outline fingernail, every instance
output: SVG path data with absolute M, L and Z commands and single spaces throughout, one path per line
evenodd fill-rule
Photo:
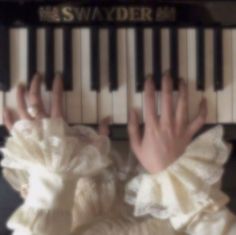
M 129 114 L 129 118 L 130 120 L 134 120 L 135 116 L 136 116 L 137 110 L 133 108 L 133 109 L 130 110 Z
M 60 72 L 56 72 L 55 77 L 57 79 L 62 79 L 62 73 Z
M 42 76 L 43 78 L 42 74 L 37 72 L 35 75 L 38 79 L 42 80 Z
M 186 88 L 187 84 L 185 80 L 184 79 L 180 79 L 179 81 L 182 88 Z
M 9 110 L 6 108 L 5 108 L 3 112 L 4 119 L 5 118 L 9 115 L 8 114 Z
M 110 125 L 112 121 L 112 117 L 110 116 L 109 116 L 105 118 L 105 123 L 109 125 Z
M 151 79 L 152 80 L 153 79 L 153 75 L 152 74 L 148 74 L 146 77 L 146 79 Z
M 131 109 L 129 112 L 129 118 L 132 118 L 132 114 L 133 116 L 134 109 Z
M 18 82 L 18 84 L 17 85 L 23 88 L 25 88 L 26 84 L 22 82 Z
M 3 113 L 3 117 L 5 120 L 6 116 L 6 109 L 4 109 Z
M 202 102 L 206 103 L 204 102 L 206 102 L 206 97 L 204 95 L 202 98 Z
M 25 84 L 21 83 L 20 83 L 18 85 L 19 89 L 23 92 L 25 92 L 25 87 L 26 89 Z
M 166 78 L 171 77 L 171 71 L 170 70 L 166 70 L 163 74 L 163 78 L 164 77 Z
M 207 102 L 206 97 L 202 97 L 201 105 L 203 106 L 204 110 L 208 109 L 207 108 Z

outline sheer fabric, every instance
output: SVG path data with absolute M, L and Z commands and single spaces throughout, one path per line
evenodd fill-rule
M 1 164 L 4 168 L 4 176 L 13 188 L 22 193 L 25 197 L 24 203 L 12 214 L 7 223 L 7 227 L 11 229 L 14 235 L 90 235 L 94 234 L 99 235 L 156 235 L 160 234 L 170 235 L 185 234 L 202 235 L 206 234 L 225 235 L 236 234 L 235 216 L 226 207 L 229 197 L 220 190 L 221 178 L 224 171 L 223 167 L 228 158 L 231 147 L 223 141 L 223 126 L 217 126 L 198 137 L 190 144 L 183 155 L 162 172 L 152 175 L 147 173 L 132 157 L 124 161 L 119 154 L 112 149 L 110 141 L 107 137 L 97 135 L 91 128 L 80 126 L 70 127 L 61 119 L 45 119 L 36 122 L 23 120 L 16 123 L 6 144 L 2 150 L 4 157 Z

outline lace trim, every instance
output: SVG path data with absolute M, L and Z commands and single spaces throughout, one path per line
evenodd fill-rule
M 35 121 L 21 120 L 15 124 L 4 148 L 2 150 L 4 157 L 0 164 L 6 168 L 4 175 L 10 183 L 16 190 L 20 191 L 23 184 L 28 186 L 28 194 L 23 205 L 17 209 L 8 221 L 8 228 L 15 230 L 16 234 L 24 231 L 27 234 L 33 231 L 40 234 L 54 234 L 66 234 L 69 230 L 64 228 L 63 226 L 67 224 L 72 225 L 72 219 L 70 211 L 73 205 L 73 200 L 78 179 L 85 176 L 95 176 L 111 165 L 112 161 L 109 156 L 110 152 L 110 142 L 107 137 L 98 135 L 90 128 L 80 126 L 74 127 L 70 127 L 61 119 L 49 119 L 45 118 L 40 121 Z M 48 227 L 52 227 L 55 231 L 52 233 Z M 47 226 L 51 222 L 51 226 Z
M 188 147 L 183 155 L 165 170 L 155 175 L 151 175 L 144 173 L 136 177 L 127 184 L 126 188 L 125 201 L 129 204 L 134 205 L 134 215 L 139 216 L 150 215 L 156 218 L 165 219 L 170 218 L 172 224 L 177 230 L 185 225 L 193 215 L 207 207 L 212 210 L 216 210 L 229 201 L 229 197 L 213 187 L 221 179 L 223 172 L 223 165 L 228 159 L 231 147 L 222 141 L 223 131 L 223 126 L 216 126 L 194 140 Z

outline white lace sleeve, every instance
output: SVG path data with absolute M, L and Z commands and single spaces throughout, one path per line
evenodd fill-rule
M 174 229 L 179 230 L 189 223 L 194 216 L 204 210 L 213 213 L 221 208 L 229 201 L 229 197 L 220 190 L 220 181 L 223 174 L 223 165 L 228 159 L 231 148 L 229 144 L 224 143 L 223 138 L 223 126 L 217 126 L 197 137 L 188 147 L 183 155 L 165 170 L 155 175 L 151 175 L 144 172 L 133 179 L 126 185 L 125 201 L 134 206 L 134 215 L 139 216 L 150 215 L 156 218 L 163 219 L 169 219 Z
M 81 126 L 74 127 L 70 127 L 61 119 L 44 119 L 37 122 L 24 120 L 17 122 L 14 126 L 5 146 L 2 150 L 4 157 L 0 164 L 6 169 L 4 175 L 16 190 L 20 190 L 18 184 L 14 180 L 17 175 L 23 177 L 22 181 L 28 183 L 28 194 L 22 206 L 16 210 L 7 223 L 8 228 L 14 231 L 14 234 L 22 234 L 26 235 L 30 234 L 45 235 L 67 235 L 71 232 L 72 215 L 71 211 L 74 200 L 75 188 L 79 177 L 96 175 L 111 164 L 111 160 L 109 159 L 110 143 L 107 137 L 97 135 L 92 129 Z

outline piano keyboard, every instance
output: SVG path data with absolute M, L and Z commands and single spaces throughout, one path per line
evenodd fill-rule
M 207 123 L 229 123 L 236 122 L 236 29 L 206 28 L 195 28 L 141 27 L 137 28 L 131 27 L 115 28 L 71 27 L 52 28 L 48 27 L 19 27 L 9 28 L 2 26 L 0 32 L 0 125 L 3 121 L 2 113 L 5 106 L 17 109 L 15 88 L 19 82 L 29 85 L 33 75 L 36 71 L 44 75 L 44 82 L 42 91 L 47 110 L 51 109 L 50 104 L 52 83 L 55 73 L 62 73 L 64 80 L 64 107 L 66 119 L 72 124 L 97 124 L 103 117 L 112 116 L 114 124 L 126 124 L 128 120 L 128 111 L 132 106 L 144 111 L 143 98 L 144 79 L 149 74 L 153 74 L 156 86 L 157 111 L 160 115 L 160 108 L 161 76 L 163 72 L 170 69 L 172 71 L 175 90 L 174 98 L 178 96 L 178 79 L 183 78 L 188 84 L 189 119 L 191 120 L 196 114 L 201 97 L 205 96 L 208 101 L 208 116 Z

